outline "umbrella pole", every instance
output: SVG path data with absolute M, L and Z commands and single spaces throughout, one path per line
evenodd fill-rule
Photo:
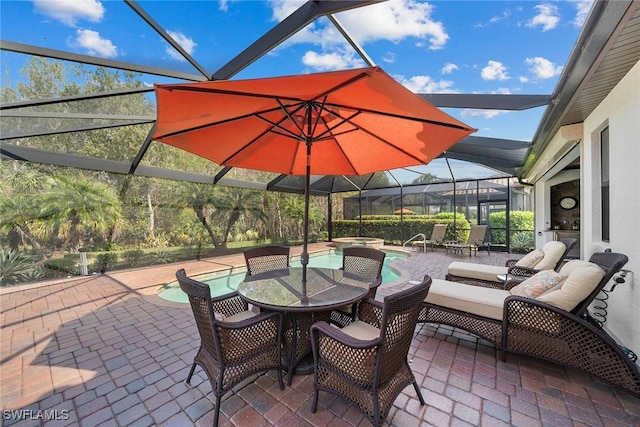
M 311 144 L 312 146 L 311 138 L 308 138 L 306 144 L 307 151 L 306 154 L 307 158 L 306 163 L 305 186 L 305 205 L 303 225 L 303 247 L 301 257 L 301 262 L 303 270 L 302 273 L 302 280 L 303 290 L 306 291 L 307 274 L 307 265 L 309 261 L 308 247 L 309 213 L 309 207 L 310 199 L 309 195 L 310 191 L 310 175 L 311 167 L 310 163 L 311 151 Z

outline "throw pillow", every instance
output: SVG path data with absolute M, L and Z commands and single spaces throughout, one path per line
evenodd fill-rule
M 546 271 L 541 271 L 510 289 L 510 294 L 531 298 L 535 298 L 552 288 L 557 286 L 564 281 L 566 277 L 552 270 L 544 270 Z
M 530 252 L 517 261 L 515 265 L 523 267 L 532 268 L 541 260 L 543 259 L 544 255 L 542 250 L 537 249 Z

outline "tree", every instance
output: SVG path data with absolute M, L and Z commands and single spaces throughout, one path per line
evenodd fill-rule
M 116 192 L 107 185 L 94 179 L 90 179 L 79 173 L 73 173 L 66 174 L 60 174 L 52 178 L 50 187 L 37 198 L 42 207 L 39 213 L 38 221 L 55 232 L 51 233 L 60 237 L 63 241 L 62 246 L 70 251 L 75 251 L 98 235 L 104 238 L 112 225 L 121 219 L 121 203 Z

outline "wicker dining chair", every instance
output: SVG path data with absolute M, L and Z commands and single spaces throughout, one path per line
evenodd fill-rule
M 266 246 L 262 247 L 252 248 L 244 251 L 244 255 L 247 269 L 246 275 L 249 276 L 273 270 L 285 269 L 289 267 L 290 248 L 282 246 Z
M 343 249 L 343 264 L 341 268 L 348 273 L 354 274 L 370 282 L 369 292 L 364 298 L 375 298 L 377 290 L 382 282 L 382 271 L 384 262 L 386 255 L 383 251 L 369 247 L 359 246 L 352 246 Z M 331 322 L 338 326 L 343 327 L 355 320 L 357 304 L 353 304 L 332 311 L 331 316 Z
M 412 340 L 422 301 L 427 297 L 432 278 L 425 276 L 422 283 L 385 297 L 383 301 L 367 299 L 358 306 L 358 319 L 341 329 L 324 322 L 317 322 L 311 327 L 312 347 L 314 359 L 314 394 L 311 412 L 316 413 L 319 391 L 324 391 L 343 397 L 356 407 L 376 426 L 382 425 L 393 403 L 401 392 L 409 385 L 413 385 L 421 405 L 425 404 L 422 394 L 408 363 L 408 353 Z
M 208 285 L 188 277 L 183 268 L 175 272 L 180 288 L 187 294 L 195 319 L 201 342 L 186 380 L 189 384 L 197 364 L 205 371 L 210 381 L 215 398 L 214 426 L 218 425 L 221 399 L 227 392 L 244 380 L 252 375 L 276 369 L 280 390 L 284 389 L 280 356 L 282 317 L 280 313 L 272 312 L 257 314 L 247 310 L 247 305 L 235 291 L 212 299 Z

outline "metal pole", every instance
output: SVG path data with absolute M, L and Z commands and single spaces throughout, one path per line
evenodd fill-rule
M 311 149 L 311 138 L 309 137 L 307 141 L 307 156 L 305 188 L 305 204 L 303 229 L 303 248 L 301 256 L 301 262 L 303 270 L 302 279 L 303 291 L 306 290 L 307 266 L 309 261 L 308 248 L 309 208 L 310 199 L 309 201 L 310 183 L 310 171 L 311 167 L 310 163 Z

